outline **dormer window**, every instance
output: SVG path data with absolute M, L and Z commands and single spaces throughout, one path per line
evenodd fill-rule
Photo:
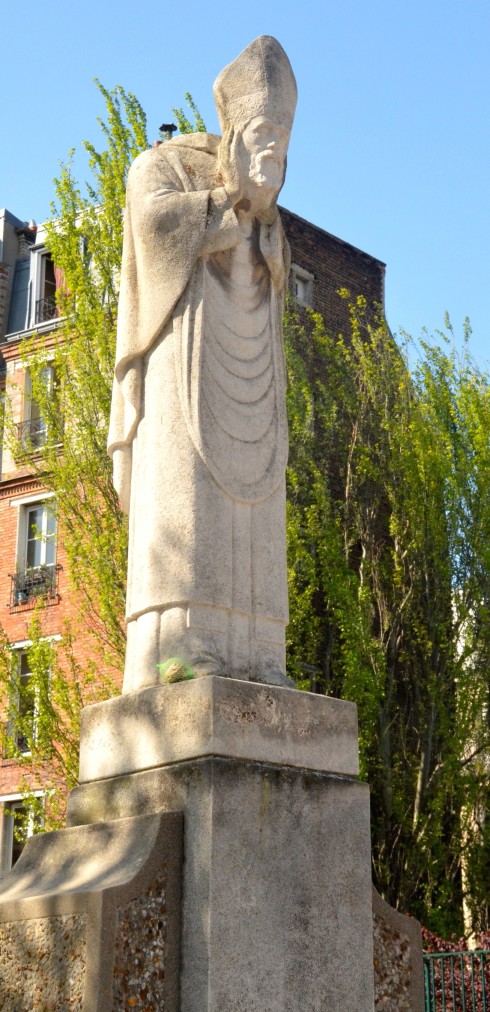
M 38 254 L 39 261 L 38 266 L 38 277 L 37 296 L 35 306 L 35 318 L 34 323 L 39 324 L 55 318 L 57 316 L 56 295 L 56 285 L 55 268 L 51 256 L 48 252 Z
M 50 253 L 42 243 L 31 248 L 27 257 L 17 261 L 14 276 L 7 329 L 7 335 L 14 334 L 40 326 L 57 318 L 59 313 L 56 301 L 56 290 L 59 285 L 61 273 L 55 267 Z

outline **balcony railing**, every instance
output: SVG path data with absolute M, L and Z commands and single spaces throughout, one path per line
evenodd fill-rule
M 45 420 L 41 417 L 26 420 L 18 424 L 17 429 L 17 437 L 23 448 L 28 451 L 42 448 L 46 445 L 47 435 L 47 426 Z
M 11 596 L 9 605 L 11 609 L 26 606 L 31 606 L 37 598 L 42 597 L 46 598 L 49 604 L 58 599 L 58 576 L 61 566 L 57 565 L 43 565 L 31 568 L 11 574 Z
M 56 318 L 58 315 L 58 308 L 56 304 L 56 300 L 54 296 L 50 296 L 36 301 L 35 312 L 35 324 L 43 323 Z

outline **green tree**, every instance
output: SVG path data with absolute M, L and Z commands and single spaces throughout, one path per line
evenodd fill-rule
M 69 579 L 81 604 L 83 621 L 92 630 L 103 649 L 103 661 L 117 668 L 124 658 L 124 631 L 125 563 L 127 548 L 127 528 L 111 479 L 111 466 L 106 450 L 115 350 L 118 286 L 122 250 L 125 185 L 128 169 L 135 156 L 147 147 L 145 115 L 135 98 L 118 87 L 112 93 L 98 85 L 107 107 L 107 122 L 99 121 L 107 146 L 101 151 L 86 142 L 92 178 L 84 194 L 73 177 L 71 161 L 62 166 L 60 176 L 55 180 L 56 202 L 52 207 L 52 219 L 47 225 L 47 244 L 61 280 L 56 295 L 61 321 L 53 335 L 41 341 L 37 334 L 22 343 L 21 352 L 25 365 L 29 367 L 34 397 L 47 427 L 47 439 L 41 456 L 32 456 L 31 447 L 16 446 L 16 458 L 38 474 L 46 488 L 54 493 L 60 533 L 67 555 Z M 54 388 L 44 382 L 46 361 L 52 364 L 56 381 Z
M 473 813 L 485 811 L 488 794 L 488 615 L 488 466 L 490 459 L 488 441 L 489 377 L 479 371 L 466 350 L 461 360 L 453 352 L 425 343 L 412 374 L 383 321 L 359 299 L 351 308 L 352 332 L 348 340 L 328 336 L 318 316 L 305 329 L 293 318 L 287 326 L 290 397 L 291 456 L 288 474 L 291 602 L 290 651 L 292 668 L 304 687 L 355 700 L 359 706 L 361 763 L 372 789 L 373 864 L 376 884 L 391 903 L 416 914 L 440 932 L 460 931 L 463 887 L 477 927 L 487 915 L 482 869 L 488 858 L 488 829 Z M 475 872 L 465 885 L 462 874 L 465 864 Z
M 66 793 L 77 784 L 81 712 L 84 707 L 113 695 L 115 690 L 113 679 L 101 669 L 96 656 L 82 664 L 78 658 L 79 639 L 66 622 L 61 645 L 44 635 L 43 608 L 42 601 L 34 611 L 26 633 L 30 644 L 22 654 L 27 658 L 28 680 L 21 678 L 20 658 L 10 647 L 4 632 L 0 630 L 0 705 L 2 713 L 8 715 L 8 722 L 0 724 L 0 745 L 3 755 L 16 761 L 21 773 L 20 786 L 24 793 L 29 819 L 36 815 L 38 828 L 61 828 L 64 824 Z M 41 787 L 45 798 L 40 799 L 32 792 Z
M 119 86 L 110 92 L 96 81 L 106 107 L 106 120 L 99 120 L 104 142 L 102 149 L 86 141 L 91 177 L 83 191 L 73 175 L 71 155 L 55 182 L 56 198 L 47 227 L 47 241 L 58 275 L 57 302 L 61 322 L 45 340 L 37 334 L 21 343 L 22 363 L 29 369 L 34 400 L 48 430 L 42 453 L 17 438 L 17 430 L 7 412 L 6 433 L 19 463 L 38 475 L 44 487 L 53 493 L 60 540 L 66 553 L 68 580 L 77 601 L 78 617 L 66 624 L 60 644 L 46 639 L 43 607 L 38 608 L 29 629 L 30 684 L 20 691 L 17 660 L 4 634 L 0 656 L 0 692 L 4 710 L 12 717 L 2 734 L 5 753 L 17 760 L 25 774 L 26 792 L 32 782 L 45 786 L 51 799 L 44 826 L 49 828 L 62 822 L 64 796 L 77 780 L 80 716 L 82 707 L 116 693 L 117 673 L 123 669 L 125 646 L 124 612 L 127 544 L 127 524 L 112 484 L 112 465 L 106 451 L 115 355 L 118 289 L 123 239 L 123 212 L 127 174 L 133 159 L 148 146 L 145 114 L 136 98 Z M 181 109 L 173 109 L 181 132 L 189 132 L 194 127 Z M 89 638 L 91 659 L 81 662 L 77 656 L 76 644 Z M 205 128 L 191 96 L 185 95 L 199 131 Z M 46 383 L 48 362 L 56 383 Z M 19 736 L 28 742 L 28 750 L 17 747 Z

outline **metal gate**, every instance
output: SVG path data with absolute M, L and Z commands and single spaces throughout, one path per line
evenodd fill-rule
M 425 1012 L 490 1012 L 490 950 L 476 950 L 463 952 L 429 953 L 424 954 Z

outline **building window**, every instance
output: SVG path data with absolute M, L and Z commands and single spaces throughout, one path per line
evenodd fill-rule
M 35 800 L 33 805 L 29 805 L 21 795 L 10 795 L 0 798 L 0 878 L 6 876 L 18 859 L 24 848 L 27 839 L 39 829 L 42 824 L 43 791 L 35 791 L 32 796 Z
M 20 259 L 16 262 L 13 280 L 7 329 L 8 336 L 36 327 L 51 328 L 42 326 L 60 318 L 55 294 L 62 284 L 62 271 L 54 265 L 50 252 L 42 241 L 35 245 L 29 245 Z
M 33 667 L 32 641 L 28 640 L 11 644 L 11 671 L 8 718 L 4 736 L 5 750 L 4 759 L 19 759 L 19 753 L 29 756 L 34 746 L 38 748 L 43 744 L 40 739 L 42 707 L 49 702 L 51 669 L 55 650 L 54 644 L 62 638 L 57 634 L 39 639 L 36 643 L 34 672 Z
M 292 291 L 299 304 L 308 307 L 313 308 L 313 289 L 314 275 L 296 264 L 292 264 L 291 271 L 291 285 Z
M 37 702 L 28 653 L 24 651 L 18 651 L 17 664 L 17 671 L 15 671 L 10 704 L 9 736 L 16 749 L 25 755 L 30 753 L 32 743 L 35 739 L 36 733 L 36 726 Z
M 42 414 L 42 408 L 34 396 L 31 373 L 27 370 L 26 375 L 24 397 L 24 420 L 18 425 L 18 437 L 24 449 L 30 452 L 34 452 L 46 445 L 48 432 L 47 423 Z M 44 388 L 46 396 L 52 397 L 56 387 L 56 372 L 53 365 L 48 364 L 40 371 L 39 378 L 40 383 Z
M 43 567 L 51 567 L 55 566 L 56 546 L 56 519 L 49 504 L 37 504 L 26 508 L 25 569 L 37 569 Z
M 46 322 L 55 318 L 58 314 L 56 299 L 56 279 L 55 268 L 50 254 L 46 252 L 40 252 L 38 255 L 38 275 L 37 296 L 35 304 L 35 314 L 34 325 Z
M 60 568 L 56 563 L 56 519 L 52 505 L 48 502 L 37 502 L 21 506 L 19 510 L 19 527 L 17 559 L 18 563 L 16 573 L 11 575 L 12 583 L 11 607 L 32 606 L 37 598 L 41 596 L 51 600 L 57 598 L 57 575 Z
M 30 261 L 28 259 L 17 261 L 15 266 L 10 303 L 9 315 L 7 325 L 6 334 L 10 334 L 23 331 L 28 326 L 29 320 L 29 304 L 31 288 L 30 269 Z

